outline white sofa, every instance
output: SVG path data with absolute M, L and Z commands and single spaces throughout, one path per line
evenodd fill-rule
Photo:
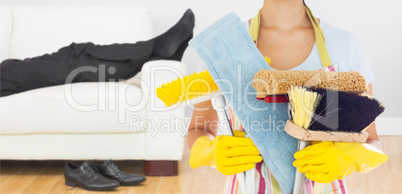
M 182 158 L 184 145 L 185 125 L 174 120 L 183 121 L 184 111 L 183 107 L 164 108 L 163 103 L 155 96 L 155 88 L 164 83 L 180 76 L 186 72 L 185 64 L 175 61 L 158 60 L 149 62 L 144 65 L 140 74 L 131 79 L 120 82 L 98 83 L 78 83 L 42 88 L 0 98 L 0 159 L 27 160 L 77 160 L 108 159 L 119 160 L 176 161 Z M 17 6 L 11 7 L 1 6 L 0 11 L 0 59 L 33 57 L 54 51 L 73 42 L 93 42 L 97 44 L 126 43 L 133 43 L 140 40 L 146 40 L 153 37 L 150 11 L 146 8 L 137 6 Z

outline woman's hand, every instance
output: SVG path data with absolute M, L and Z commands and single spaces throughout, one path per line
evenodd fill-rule
M 296 152 L 294 156 L 296 159 L 293 164 L 300 172 L 305 174 L 308 179 L 318 182 L 324 183 L 328 183 L 338 179 L 342 179 L 354 172 L 368 172 L 385 162 L 388 158 L 388 156 L 370 144 L 353 142 L 330 142 L 321 142 L 307 147 L 300 151 Z
M 238 137 L 226 136 L 223 135 L 215 137 L 212 141 L 208 136 L 203 136 L 197 139 L 191 149 L 190 156 L 190 166 L 193 168 L 197 168 L 201 166 L 208 166 L 215 167 L 220 172 L 226 175 L 231 175 L 246 171 L 255 167 L 255 163 L 261 162 L 262 158 L 258 150 L 250 138 L 242 138 Z

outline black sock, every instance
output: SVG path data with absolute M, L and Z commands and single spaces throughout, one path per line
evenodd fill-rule
M 188 41 L 190 40 L 193 35 L 193 31 L 195 24 L 195 17 L 190 8 L 184 14 L 180 20 L 176 24 L 163 34 L 153 39 L 154 43 L 154 47 L 152 57 L 150 57 L 154 59 L 159 58 L 170 58 L 181 59 L 185 49 L 188 45 Z

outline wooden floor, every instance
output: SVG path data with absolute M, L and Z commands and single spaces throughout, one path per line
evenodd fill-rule
M 188 165 L 189 151 L 186 147 L 183 160 L 179 162 L 179 176 L 171 177 L 147 177 L 147 181 L 141 185 L 128 187 L 121 187 L 111 192 L 91 192 L 76 188 L 72 189 L 64 184 L 63 170 L 65 161 L 1 161 L 0 176 L 0 194 L 17 193 L 99 193 L 164 193 L 184 193 L 188 194 L 199 193 L 223 193 L 226 177 L 212 169 L 207 167 L 192 170 Z M 389 161 L 379 168 L 367 174 L 353 174 L 347 178 L 348 191 L 352 194 L 397 194 L 402 193 L 402 137 L 380 137 L 383 149 L 389 156 Z M 125 172 L 143 174 L 143 161 L 118 161 L 117 163 Z

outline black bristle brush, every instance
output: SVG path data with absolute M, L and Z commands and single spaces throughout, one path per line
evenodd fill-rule
M 351 132 L 355 132 L 359 133 L 369 126 L 384 110 L 384 108 L 378 100 L 368 96 L 363 96 L 352 93 L 331 90 L 323 89 L 305 89 L 308 91 L 318 93 L 321 97 L 314 112 L 310 126 L 308 129 L 316 131 L 330 131 Z
M 286 132 L 299 140 L 298 150 L 303 149 L 309 145 L 309 141 L 333 141 L 356 142 L 366 142 L 368 134 L 363 131 L 369 127 L 374 121 L 384 110 L 382 104 L 373 98 L 366 96 L 345 92 L 323 89 L 317 89 L 298 87 L 291 87 L 288 95 L 291 108 L 291 120 L 288 121 L 285 127 Z M 296 169 L 295 183 L 293 193 L 296 194 L 303 193 L 304 176 Z M 315 183 L 313 193 L 317 193 L 322 190 L 323 184 Z

